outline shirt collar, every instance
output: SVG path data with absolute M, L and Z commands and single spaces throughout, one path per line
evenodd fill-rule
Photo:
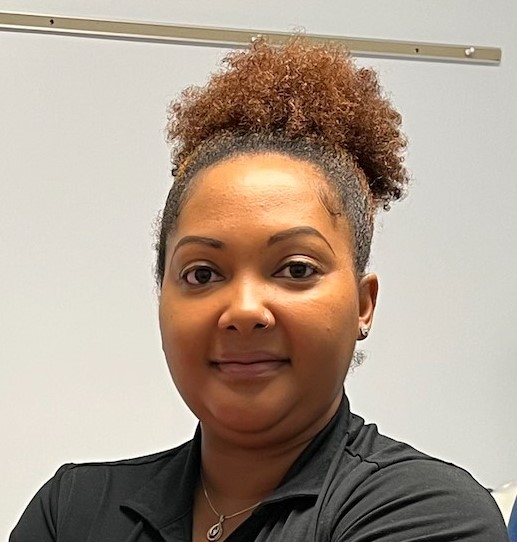
M 157 474 L 131 498 L 122 503 L 122 507 L 131 509 L 144 518 L 157 530 L 170 529 L 191 514 L 193 495 L 198 481 L 201 456 L 201 431 L 198 424 L 193 440 L 180 447 L 177 452 Z M 301 454 L 288 471 L 276 490 L 264 500 L 259 508 L 292 498 L 317 498 L 325 479 L 330 464 L 337 451 L 345 447 L 351 424 L 351 417 L 348 400 L 345 395 L 337 412 L 328 424 L 313 440 Z
M 288 471 L 276 490 L 262 502 L 264 504 L 282 501 L 289 498 L 310 497 L 316 498 L 320 492 L 331 463 L 338 449 L 344 449 L 348 439 L 348 433 L 351 427 L 351 416 L 348 400 L 344 394 L 341 403 L 336 413 L 330 421 L 316 436 L 300 455 Z

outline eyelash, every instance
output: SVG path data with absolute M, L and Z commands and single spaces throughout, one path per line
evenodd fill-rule
M 283 278 L 288 278 L 298 280 L 306 280 L 312 278 L 316 275 L 321 274 L 321 270 L 314 264 L 310 262 L 303 260 L 291 260 L 284 265 L 273 275 L 276 276 L 282 271 L 292 266 L 299 265 L 307 266 L 306 267 L 311 270 L 311 274 L 307 276 L 301 277 L 290 277 L 288 276 Z
M 201 270 L 205 270 L 222 278 L 223 277 L 212 268 L 208 265 L 198 265 L 187 269 L 182 273 L 180 277 L 181 281 L 185 283 L 190 286 L 203 286 L 215 282 L 219 282 L 219 280 L 215 280 L 209 281 L 205 283 L 197 283 L 189 282 L 188 277 L 189 274 L 194 273 Z
M 220 282 L 223 278 L 221 274 L 217 273 L 210 265 L 198 265 L 187 269 L 180 276 L 181 281 L 187 284 L 187 285 L 195 287 L 202 286 L 216 282 Z M 301 277 L 286 276 L 280 277 L 300 281 L 311 279 L 316 275 L 322 274 L 320 268 L 313 263 L 302 260 L 291 260 L 285 264 L 277 271 L 272 275 L 277 278 L 281 272 L 293 266 L 304 266 L 311 271 L 309 275 Z M 215 280 L 209 280 L 203 283 L 196 283 L 188 281 L 188 277 L 191 273 L 195 273 L 201 270 L 206 270 L 219 278 Z

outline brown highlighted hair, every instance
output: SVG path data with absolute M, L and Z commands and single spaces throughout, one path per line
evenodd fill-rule
M 363 274 L 368 261 L 376 212 L 402 197 L 408 182 L 408 176 L 402 160 L 406 141 L 400 130 L 401 117 L 382 92 L 375 70 L 356 67 L 348 53 L 338 46 L 330 44 L 313 45 L 299 35 L 281 47 L 274 47 L 262 39 L 255 41 L 247 51 L 230 53 L 223 62 L 226 69 L 213 75 L 206 86 L 187 88 L 169 110 L 168 140 L 171 145 L 174 181 L 160 220 L 157 248 L 156 278 L 159 286 L 162 282 L 165 265 L 165 251 L 168 235 L 173 231 L 181 209 L 187 198 L 196 173 L 218 162 L 241 154 L 271 152 L 284 154 L 313 164 L 328 180 L 333 202 L 328 201 L 328 209 L 334 214 L 345 213 L 353 233 L 356 271 Z

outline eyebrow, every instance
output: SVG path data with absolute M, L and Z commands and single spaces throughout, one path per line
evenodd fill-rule
M 308 235 L 317 237 L 323 240 L 327 245 L 334 255 L 335 254 L 330 244 L 324 236 L 315 228 L 308 226 L 300 226 L 284 230 L 273 235 L 268 239 L 267 246 L 290 239 L 297 236 Z M 173 256 L 180 247 L 189 244 L 199 244 L 217 249 L 223 249 L 226 245 L 221 241 L 213 238 L 193 235 L 182 237 L 175 246 L 172 254 Z
M 172 255 L 174 255 L 179 248 L 187 244 L 199 244 L 210 247 L 218 249 L 224 248 L 224 244 L 223 242 L 213 238 L 201 236 L 189 235 L 181 238 L 175 246 Z
M 270 246 L 274 244 L 297 236 L 304 235 L 316 236 L 324 241 L 332 252 L 334 254 L 335 254 L 330 244 L 324 236 L 316 229 L 312 227 L 308 226 L 299 226 L 282 231 L 275 234 L 269 238 L 267 245 Z

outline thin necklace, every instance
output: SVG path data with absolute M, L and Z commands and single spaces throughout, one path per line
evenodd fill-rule
M 260 501 L 255 504 L 235 513 L 228 515 L 220 514 L 214 507 L 208 495 L 203 476 L 204 475 L 200 474 L 201 481 L 204 494 L 207 501 L 211 509 L 214 513 L 219 519 L 219 521 L 209 528 L 206 534 L 207 540 L 210 542 L 214 542 L 218 540 L 222 537 L 224 531 L 223 524 L 226 519 L 230 519 L 249 511 L 259 506 L 262 501 Z

